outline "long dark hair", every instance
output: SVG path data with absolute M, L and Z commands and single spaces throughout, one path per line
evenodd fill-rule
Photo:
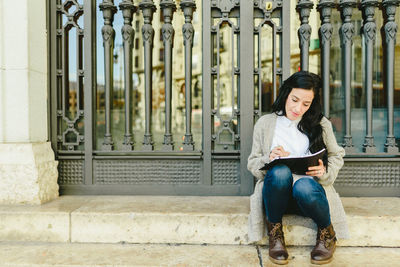
M 285 105 L 288 97 L 293 88 L 297 88 L 311 90 L 314 92 L 314 97 L 309 109 L 303 115 L 297 127 L 299 131 L 305 134 L 309 140 L 309 150 L 312 154 L 326 147 L 325 146 L 322 135 L 322 129 L 320 122 L 323 117 L 321 104 L 320 101 L 321 79 L 318 75 L 305 71 L 301 71 L 295 73 L 285 80 L 280 88 L 277 98 L 272 106 L 272 111 L 280 116 L 286 115 Z M 323 160 L 326 167 L 326 159 Z

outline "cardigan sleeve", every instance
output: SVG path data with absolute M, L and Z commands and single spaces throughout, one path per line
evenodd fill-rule
M 323 129 L 323 139 L 327 149 L 328 153 L 328 170 L 322 177 L 317 180 L 322 185 L 332 185 L 337 177 L 339 171 L 343 165 L 344 162 L 343 159 L 345 152 L 344 148 L 338 145 L 335 136 L 333 132 L 332 126 L 330 121 L 324 117 L 321 121 L 321 125 Z
M 253 140 L 251 153 L 248 158 L 248 162 L 247 167 L 250 172 L 258 179 L 263 179 L 266 173 L 266 171 L 260 171 L 259 169 L 264 166 L 264 164 L 269 162 L 269 155 L 263 155 L 263 148 L 262 150 L 263 141 L 262 143 L 263 137 L 263 132 L 268 130 L 267 129 L 263 129 L 262 125 L 262 121 L 260 118 L 256 123 L 254 127 L 253 136 Z

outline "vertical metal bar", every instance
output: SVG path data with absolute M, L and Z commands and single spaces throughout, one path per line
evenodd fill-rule
M 220 40 L 221 40 L 220 36 L 221 32 L 220 31 L 220 26 L 216 27 L 216 45 L 217 43 L 216 52 L 217 50 L 216 59 L 216 63 L 217 61 L 216 67 L 214 73 L 216 73 L 217 79 L 217 88 L 213 88 L 213 95 L 215 92 L 216 89 L 217 91 L 217 105 L 216 112 L 217 110 L 217 115 L 220 115 L 220 108 L 221 92 L 220 73 L 221 69 L 220 64 L 220 53 L 221 45 Z M 215 108 L 212 104 L 212 108 L 214 108 L 215 110 Z M 214 46 L 213 49 L 214 51 Z
M 387 114 L 388 118 L 388 130 L 386 140 L 384 147 L 385 152 L 392 154 L 396 154 L 400 151 L 395 142 L 394 129 L 394 106 L 393 102 L 394 98 L 394 70 L 395 48 L 397 29 L 397 25 L 395 21 L 395 17 L 396 7 L 400 5 L 400 0 L 383 0 L 382 5 L 382 10 L 385 21 L 384 27 L 382 31 L 383 38 L 385 42 L 384 50 L 385 68 L 385 72 L 384 83 L 386 88 L 387 94 L 388 110 Z
M 308 19 L 310 15 L 311 8 L 313 8 L 313 2 L 309 0 L 299 0 L 299 1 L 296 7 L 297 12 L 299 12 L 301 23 L 300 27 L 298 31 L 299 44 L 300 48 L 300 68 L 304 71 L 308 71 L 309 67 L 309 56 L 310 36 L 312 31 L 311 27 L 308 23 Z
M 78 119 L 78 121 L 81 116 L 83 116 L 82 111 L 83 113 L 83 101 L 82 96 L 83 98 L 83 91 L 82 93 L 83 87 L 82 83 L 84 75 L 82 63 L 83 61 L 83 49 L 82 45 L 84 33 L 84 31 L 78 23 L 77 21 L 75 22 L 76 26 L 76 80 L 76 97 L 77 99 L 76 104 L 76 108 L 77 112 L 76 116 Z M 75 13 L 76 15 L 81 14 L 83 14 L 84 8 L 83 6 L 79 5 L 77 8 L 79 11 Z
M 240 195 L 249 195 L 253 191 L 254 179 L 250 172 L 247 169 L 247 160 L 251 150 L 253 126 L 254 124 L 254 96 L 253 89 L 249 89 L 254 87 L 253 81 L 254 67 L 254 9 L 253 5 L 245 4 L 240 4 L 240 46 L 237 51 L 240 51 L 240 119 Z M 246 93 L 247 89 L 252 93 Z
M 144 23 L 142 27 L 143 43 L 144 49 L 144 63 L 145 85 L 145 131 L 142 150 L 146 151 L 150 151 L 154 149 L 154 143 L 152 137 L 152 133 L 151 129 L 152 123 L 152 54 L 153 48 L 154 30 L 151 24 L 153 18 L 153 14 L 156 10 L 156 6 L 154 4 L 152 0 L 142 0 L 139 5 L 139 7 L 142 11 L 144 20 Z
M 121 30 L 122 35 L 123 39 L 124 59 L 124 76 L 125 98 L 125 131 L 123 144 L 122 149 L 126 151 L 132 151 L 134 147 L 134 138 L 132 134 L 132 102 L 131 98 L 132 86 L 132 53 L 133 43 L 135 32 L 132 27 L 132 23 L 133 15 L 137 9 L 132 0 L 123 0 L 119 5 L 119 7 L 122 12 L 124 19 L 124 24 Z
M 212 60 L 211 62 L 213 50 L 212 46 L 211 29 L 212 18 L 211 15 L 211 5 L 210 1 L 202 1 L 202 47 L 203 51 L 202 56 L 202 71 L 203 75 L 202 80 L 202 106 L 203 110 L 202 111 L 203 115 L 202 120 L 203 134 L 202 138 L 203 156 L 203 185 L 211 185 L 212 177 L 212 116 L 211 112 L 212 96 L 212 77 L 211 70 L 214 66 Z
M 67 106 L 67 100 L 68 98 L 66 96 L 68 92 L 68 82 L 67 84 L 68 76 L 68 45 L 68 36 L 65 27 L 62 27 L 61 48 L 62 62 L 61 64 L 62 78 L 61 107 L 62 116 L 63 120 L 66 117 L 68 104 Z M 65 142 L 63 139 L 63 143 Z
M 57 2 L 60 5 L 56 5 L 57 12 L 57 16 L 55 16 L 55 20 L 56 28 L 57 35 L 55 40 L 56 50 L 57 51 L 55 63 L 57 71 L 56 70 L 57 78 L 55 82 L 56 89 L 55 100 L 55 106 L 57 119 L 56 120 L 57 123 L 55 124 L 57 128 L 55 132 L 57 136 L 57 145 L 58 149 L 62 149 L 63 142 L 62 131 L 63 109 L 63 88 L 64 84 L 63 79 L 63 63 L 64 59 L 63 40 L 64 33 L 62 23 L 62 13 L 61 11 L 62 5 Z
M 339 31 L 341 39 L 342 61 L 342 87 L 345 92 L 345 130 L 344 143 L 343 145 L 345 149 L 347 154 L 350 154 L 356 152 L 352 141 L 351 130 L 351 80 L 352 46 L 352 38 L 354 34 L 354 26 L 351 21 L 352 11 L 356 4 L 356 0 L 340 0 L 339 7 L 341 12 L 342 24 Z
M 93 184 L 93 152 L 95 116 L 93 116 L 95 99 L 94 97 L 96 92 L 96 39 L 95 35 L 96 31 L 96 0 L 84 1 L 84 69 L 84 134 L 84 150 L 85 148 L 84 157 L 85 161 L 84 176 L 84 184 L 87 185 Z
M 258 45 L 257 53 L 258 65 L 256 71 L 257 69 L 257 73 L 256 74 L 258 78 L 258 100 L 259 104 L 258 109 L 258 113 L 256 110 L 255 114 L 259 117 L 261 117 L 262 113 L 262 86 L 261 71 L 262 73 L 261 53 L 262 41 L 261 43 L 262 35 L 262 28 L 263 24 L 262 24 L 257 27 L 258 41 L 257 45 Z
M 82 101 L 80 98 L 80 69 L 79 65 L 80 55 L 80 49 L 81 49 L 79 44 L 80 42 L 80 34 L 81 28 L 80 30 L 77 26 L 76 29 L 76 38 L 75 42 L 76 48 L 76 56 L 75 54 L 76 60 L 76 74 L 75 72 L 76 80 L 76 112 L 77 112 L 76 116 L 79 117 L 80 106 L 80 102 Z
M 374 138 L 372 134 L 372 130 L 373 112 L 373 104 L 372 100 L 373 94 L 373 89 L 372 85 L 373 79 L 373 50 L 375 42 L 376 34 L 376 26 L 374 18 L 375 8 L 378 4 L 378 0 L 363 0 L 361 4 L 361 8 L 363 13 L 363 21 L 362 32 L 365 46 L 365 51 L 364 53 L 365 57 L 364 70 L 365 76 L 363 80 L 364 81 L 363 86 L 366 90 L 367 106 L 366 115 L 366 134 L 363 146 L 363 151 L 367 153 L 376 153 L 376 148 L 374 144 Z
M 235 106 L 235 86 L 237 90 L 237 86 L 235 82 L 235 75 L 236 77 L 235 70 L 236 69 L 235 62 L 235 41 L 234 43 L 235 29 L 233 29 L 237 26 L 233 25 L 232 24 L 231 33 L 231 57 L 232 61 L 231 76 L 231 98 L 232 114 L 233 116 L 233 110 Z M 240 102 L 240 99 L 238 95 L 238 102 Z M 236 91 L 239 92 L 239 90 Z
M 192 52 L 193 44 L 194 28 L 191 22 L 193 18 L 193 13 L 196 9 L 196 3 L 192 0 L 182 0 L 180 5 L 185 17 L 185 23 L 182 28 L 183 35 L 183 39 L 185 50 L 185 104 L 186 126 L 186 131 L 183 143 L 183 151 L 194 151 L 194 143 L 191 128 L 192 104 L 192 96 L 191 92 L 192 84 Z
M 113 102 L 113 55 L 115 32 L 112 26 L 114 17 L 114 15 L 117 11 L 117 7 L 113 5 L 113 0 L 104 0 L 99 6 L 101 11 L 103 11 L 104 25 L 102 28 L 103 43 L 104 49 L 105 91 L 105 132 L 102 147 L 103 150 L 110 151 L 114 149 L 114 145 L 112 140 L 111 127 L 111 110 Z
M 58 33 L 58 28 L 57 20 L 58 12 L 56 8 L 56 2 L 48 0 L 48 4 L 50 12 L 50 23 L 48 24 L 50 37 L 49 39 L 50 63 L 49 67 L 50 73 L 50 80 L 49 87 L 50 94 L 49 94 L 51 101 L 49 101 L 51 114 L 50 117 L 51 120 L 49 125 L 50 133 L 49 137 L 52 143 L 52 146 L 55 153 L 57 159 L 58 146 L 57 135 L 58 135 L 57 126 L 58 119 L 57 112 L 57 96 L 59 92 L 57 85 L 58 76 L 57 69 L 57 59 L 61 51 L 58 51 L 57 43 Z
M 172 103 L 172 50 L 175 32 L 171 22 L 173 18 L 173 14 L 176 10 L 175 2 L 171 0 L 161 0 L 160 7 L 162 10 L 164 19 L 164 23 L 162 27 L 163 42 L 164 46 L 165 86 L 165 130 L 163 146 L 164 151 L 174 151 L 174 144 L 172 135 L 171 131 L 172 119 L 171 121 Z
M 319 30 L 319 37 L 321 45 L 321 71 L 322 81 L 323 99 L 324 115 L 329 119 L 330 113 L 330 52 L 331 40 L 333 29 L 330 19 L 331 17 L 332 8 L 336 6 L 334 0 L 320 0 L 317 8 L 320 13 L 321 26 Z
M 63 145 L 66 145 L 68 150 L 74 150 L 74 146 L 70 144 L 65 144 L 67 143 L 67 137 L 64 133 L 70 129 L 74 129 L 74 125 L 75 121 L 74 119 L 70 119 L 68 112 L 70 107 L 69 98 L 70 89 L 69 82 L 69 54 L 70 50 L 69 43 L 70 28 L 68 27 L 63 27 L 62 34 L 62 58 L 63 56 L 62 63 L 62 108 L 61 112 L 62 114 L 62 118 L 67 124 L 68 129 L 63 133 L 62 138 Z M 69 19 L 72 15 L 68 15 Z
M 280 22 L 281 33 L 280 44 L 280 68 L 277 70 L 279 75 L 281 74 L 280 84 L 290 76 L 290 35 L 291 31 L 290 26 L 290 1 L 283 1 L 276 4 L 282 7 L 281 17 Z
M 236 91 L 237 95 L 236 94 L 237 103 L 235 109 L 235 90 L 232 90 L 232 114 L 230 121 L 233 121 L 236 117 L 237 123 L 237 130 L 232 129 L 233 133 L 232 142 L 235 150 L 240 150 L 240 130 L 242 126 L 240 117 L 241 97 L 241 89 L 240 84 L 241 80 L 240 73 L 241 60 L 240 55 L 240 15 L 236 25 L 233 25 L 232 30 L 232 62 L 235 63 L 235 55 L 236 57 L 236 64 L 237 65 L 233 64 L 232 78 L 233 76 L 233 84 L 236 85 Z M 236 1 L 236 6 L 240 6 L 240 1 Z M 254 100 L 252 104 L 252 111 L 254 111 Z M 237 36 L 236 42 L 234 41 L 235 33 Z M 251 61 L 251 66 L 254 66 L 254 57 L 252 63 Z M 235 42 L 237 47 L 235 54 Z M 253 67 L 251 67 L 251 72 L 253 73 Z M 249 78 L 249 79 L 253 79 L 253 75 Z M 254 48 L 253 41 L 255 40 L 253 39 L 252 43 Z M 253 31 L 252 33 L 253 38 L 254 38 Z M 234 81 L 236 77 L 236 82 Z M 254 83 L 252 82 L 252 83 L 254 87 Z M 252 55 L 254 56 L 254 52 Z M 233 86 L 232 89 L 235 87 Z
M 275 101 L 277 96 L 277 86 L 276 82 L 277 74 L 277 69 L 276 65 L 277 65 L 276 45 L 277 31 L 276 26 L 273 22 L 272 27 L 272 61 L 273 61 L 272 65 L 273 73 L 272 72 L 273 78 L 272 80 L 273 84 L 273 101 Z

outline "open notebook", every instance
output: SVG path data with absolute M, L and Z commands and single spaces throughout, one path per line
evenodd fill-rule
M 323 158 L 324 154 L 326 153 L 326 149 L 325 148 L 313 154 L 299 157 L 280 157 L 276 158 L 270 162 L 265 164 L 260 170 L 266 170 L 270 169 L 275 166 L 281 164 L 288 166 L 291 169 L 292 173 L 297 174 L 303 175 L 308 171 L 308 167 L 312 166 L 316 166 L 319 165 L 318 160 Z

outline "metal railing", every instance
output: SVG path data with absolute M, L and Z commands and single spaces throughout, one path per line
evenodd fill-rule
M 320 46 L 320 71 L 322 78 L 324 115 L 330 118 L 332 84 L 337 84 L 330 77 L 333 27 L 331 15 L 333 11 L 340 11 L 341 89 L 344 94 L 344 137 L 342 141 L 348 155 L 360 158 L 367 156 L 398 158 L 399 154 L 394 128 L 394 64 L 397 27 L 394 15 L 400 0 L 361 0 L 322 0 L 318 1 L 300 0 L 291 8 L 289 0 L 250 0 L 251 6 L 243 6 L 244 1 L 234 0 L 221 1 L 213 0 L 198 4 L 193 0 L 160 0 L 159 4 L 163 58 L 163 81 L 165 93 L 164 105 L 165 115 L 162 149 L 156 150 L 153 129 L 153 97 L 154 89 L 153 70 L 154 36 L 153 17 L 158 7 L 153 0 L 141 0 L 136 6 L 133 0 L 121 0 L 118 6 L 111 0 L 102 0 L 98 6 L 95 0 L 58 0 L 52 11 L 52 111 L 52 140 L 59 159 L 84 159 L 84 165 L 78 168 L 84 177 L 82 183 L 86 185 L 96 184 L 94 175 L 99 175 L 113 164 L 103 165 L 101 160 L 136 159 L 191 159 L 190 164 L 197 166 L 195 183 L 210 186 L 221 180 L 222 185 L 228 180 L 237 186 L 246 183 L 244 191 L 233 186 L 226 192 L 218 188 L 216 192 L 225 192 L 246 194 L 252 190 L 252 183 L 246 168 L 246 161 L 251 148 L 253 122 L 267 110 L 262 109 L 263 78 L 266 63 L 271 73 L 270 88 L 271 94 L 269 106 L 276 97 L 279 84 L 293 72 L 290 51 L 290 8 L 295 9 L 299 14 L 300 25 L 298 32 L 300 55 L 300 70 L 310 70 L 310 38 L 313 30 L 318 30 Z M 362 23 L 364 74 L 362 86 L 366 94 L 366 129 L 362 153 L 357 152 L 351 130 L 352 98 L 353 40 L 355 29 L 352 19 L 352 12 L 357 8 L 361 10 L 363 15 Z M 387 130 L 383 153 L 379 152 L 374 142 L 373 123 L 373 64 L 376 59 L 373 55 L 374 42 L 378 35 L 375 19 L 378 6 L 382 11 L 384 26 L 380 37 L 383 41 L 384 78 L 383 87 L 387 96 Z M 194 34 L 193 13 L 200 8 L 202 13 L 203 32 L 195 32 L 202 35 L 202 143 L 195 146 L 192 130 L 193 50 Z M 123 104 L 124 129 L 122 134 L 112 132 L 113 117 L 114 67 L 114 39 L 119 33 L 122 37 L 123 65 Z M 172 118 L 173 100 L 173 63 L 177 60 L 184 61 L 184 134 L 179 150 L 173 137 Z M 142 51 L 143 55 L 144 108 L 139 112 L 144 114 L 143 136 L 134 136 L 132 122 L 134 118 L 132 98 L 134 92 L 132 59 Z M 96 130 L 95 99 L 100 87 L 96 85 L 96 54 L 103 54 L 104 67 L 104 113 L 97 114 L 104 122 L 101 146 L 96 145 L 95 134 Z M 69 87 L 69 30 L 76 29 L 76 74 L 76 112 L 69 111 L 72 92 Z M 104 22 L 101 26 L 102 50 L 95 47 L 95 12 L 101 12 Z M 175 30 L 173 23 L 173 15 L 183 16 L 182 39 L 174 40 Z M 262 40 L 265 28 L 272 32 L 268 41 L 271 45 L 270 56 L 266 59 L 262 46 Z M 320 27 L 316 29 L 310 25 L 310 15 L 314 7 L 320 14 Z M 221 106 L 223 85 L 229 89 L 228 111 Z M 173 59 L 176 42 L 183 42 L 184 57 Z M 142 24 L 140 33 L 131 25 L 134 17 L 140 17 Z M 113 25 L 115 17 L 123 18 L 123 24 L 119 30 Z M 134 41 L 140 36 L 143 43 L 143 50 L 137 50 Z M 230 76 L 222 81 L 223 63 Z M 229 61 L 221 62 L 222 53 L 231 57 Z M 122 145 L 116 150 L 115 139 L 122 139 Z M 222 33 L 224 26 L 228 37 L 224 43 Z M 137 140 L 143 144 L 137 148 L 133 139 Z M 135 168 L 120 161 L 120 166 Z M 219 171 L 220 180 L 212 178 Z M 169 161 L 162 163 L 163 168 L 170 165 Z M 71 6 L 76 6 L 75 11 L 71 11 Z M 143 174 L 148 169 L 143 167 Z M 182 13 L 176 14 L 179 8 Z
M 346 150 L 346 154 L 349 155 L 356 153 L 353 142 L 351 132 L 351 96 L 352 50 L 352 40 L 354 33 L 354 26 L 352 22 L 352 15 L 353 9 L 358 7 L 362 10 L 363 18 L 362 33 L 364 41 L 364 53 L 365 61 L 363 82 L 363 86 L 366 92 L 367 103 L 366 110 L 366 133 L 363 148 L 364 154 L 376 154 L 377 150 L 374 144 L 374 138 L 372 130 L 372 113 L 373 107 L 372 103 L 373 63 L 373 48 L 376 36 L 375 9 L 379 6 L 381 7 L 385 25 L 381 37 L 384 42 L 384 48 L 385 80 L 384 87 L 387 93 L 388 131 L 385 146 L 385 152 L 388 154 L 398 154 L 399 150 L 395 142 L 394 129 L 394 109 L 393 105 L 394 89 L 394 47 L 397 30 L 397 25 L 394 20 L 396 8 L 400 3 L 399 1 L 388 0 L 384 0 L 380 3 L 376 0 L 363 0 L 359 3 L 355 0 L 340 0 L 338 4 L 333 0 L 320 0 L 317 6 L 322 21 L 319 33 L 321 44 L 321 74 L 323 82 L 323 98 L 324 112 L 325 116 L 329 117 L 330 69 L 330 43 L 333 29 L 330 21 L 331 13 L 333 8 L 338 8 L 341 14 L 342 24 L 340 28 L 340 32 L 342 55 L 342 75 L 341 73 L 342 86 L 345 93 L 345 133 L 343 145 Z M 300 14 L 301 24 L 300 28 L 298 32 L 300 41 L 301 57 L 301 70 L 308 70 L 308 60 L 309 40 L 311 33 L 311 27 L 308 23 L 308 19 L 311 9 L 314 5 L 313 1 L 307 0 L 299 0 L 296 8 Z

